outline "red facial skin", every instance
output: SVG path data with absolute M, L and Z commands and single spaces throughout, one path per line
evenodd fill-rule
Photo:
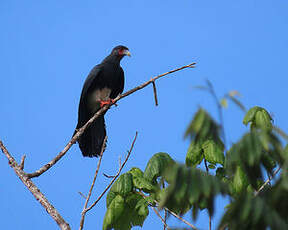
M 121 57 L 122 56 L 124 55 L 124 51 L 126 51 L 124 49 L 120 49 L 118 53 Z

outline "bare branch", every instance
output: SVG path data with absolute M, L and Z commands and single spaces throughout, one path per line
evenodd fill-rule
M 117 179 L 126 163 L 127 162 L 134 147 L 134 144 L 136 140 L 138 133 L 137 131 L 135 135 L 135 136 L 127 155 L 123 163 L 119 169 L 117 173 L 114 178 L 113 178 L 109 184 L 104 190 L 101 194 L 91 206 L 84 210 L 83 211 L 82 213 L 85 213 L 92 209 L 99 201 L 111 186 L 114 182 Z
M 45 172 L 60 160 L 67 152 L 83 133 L 87 127 L 89 127 L 99 116 L 103 114 L 114 104 L 115 104 L 121 99 L 147 86 L 162 77 L 181 70 L 187 68 L 194 68 L 196 63 L 191 63 L 191 64 L 183 66 L 179 68 L 170 71 L 159 75 L 140 85 L 132 89 L 121 95 L 119 95 L 114 99 L 114 103 L 113 103 L 109 105 L 104 105 L 101 109 L 97 111 L 94 115 L 84 126 L 79 129 L 73 137 L 68 143 L 65 147 L 56 157 L 36 171 L 32 173 L 28 173 L 27 176 L 29 178 L 37 177 L 44 173 Z
M 160 219 L 162 222 L 164 226 L 164 230 L 167 228 L 167 230 L 169 230 L 170 229 L 166 223 L 166 220 L 163 219 L 160 214 L 155 207 L 151 206 L 150 206 L 156 214 Z
M 103 175 L 108 178 L 114 178 L 115 176 L 105 174 L 104 172 Z
M 20 166 L 19 166 L 22 171 L 24 168 L 24 164 L 26 156 L 25 154 L 24 154 L 21 159 L 21 161 Z
M 204 162 L 207 174 L 209 174 L 209 170 L 206 159 L 205 158 L 204 156 Z M 209 230 L 213 229 L 211 228 L 212 226 L 211 227 L 212 223 L 212 218 L 210 214 L 208 214 L 209 216 Z
M 85 199 L 86 199 L 86 197 L 83 193 L 79 191 L 78 193 Z
M 103 155 L 103 151 L 104 152 L 107 139 L 107 136 L 105 136 L 102 146 L 100 154 L 100 156 L 95 173 L 90 189 L 84 205 L 83 210 L 81 216 L 80 225 L 79 230 L 82 230 L 84 225 L 85 215 L 87 213 L 83 212 L 86 209 L 94 187 L 95 183 L 100 167 Z
M 168 213 L 165 209 L 164 212 L 164 217 L 163 230 L 166 230 L 166 226 L 167 228 L 167 230 L 170 229 L 168 228 L 166 222 L 167 222 L 167 218 L 168 214 L 167 216 Z
M 0 147 L 2 151 L 7 158 L 9 162 L 9 164 L 14 170 L 16 174 L 27 188 L 46 210 L 48 213 L 55 221 L 62 230 L 70 230 L 70 228 L 69 224 L 65 222 L 65 221 L 55 208 L 49 202 L 42 192 L 41 194 L 39 189 L 28 177 L 21 168 L 21 165 L 18 165 L 14 158 L 10 154 L 3 144 L 1 140 L 0 143 Z M 24 160 L 21 161 L 24 162 Z
M 165 207 L 163 208 L 166 210 L 172 215 L 184 223 L 192 228 L 192 229 L 197 230 L 199 230 L 195 227 L 197 226 L 195 226 L 178 215 L 172 211 Z
M 174 212 L 165 207 L 162 208 L 172 215 L 184 223 L 192 228 L 192 229 L 197 230 L 198 230 L 197 227 L 192 224 L 181 217 Z M 136 192 L 139 194 L 144 198 L 148 198 L 147 197 L 144 193 L 140 192 Z M 155 199 L 154 201 L 159 207 L 159 201 L 158 203 Z
M 211 82 L 208 80 L 206 80 L 206 82 L 208 86 L 208 91 L 212 96 L 214 99 L 217 106 L 219 119 L 220 121 L 221 128 L 223 141 L 224 142 L 224 146 L 225 150 L 227 148 L 226 143 L 226 137 L 225 133 L 224 124 L 223 112 L 222 108 L 221 103 L 220 103 L 213 86 Z
M 168 214 L 167 210 L 164 210 L 164 219 L 163 230 L 166 230 L 166 222 L 167 220 Z M 162 186 L 164 190 L 165 188 L 165 183 L 166 182 L 162 181 Z M 168 230 L 168 227 L 167 228 Z
M 275 176 L 281 169 L 281 167 L 279 167 L 279 168 L 275 170 L 271 176 L 272 177 L 269 177 L 259 189 L 260 190 L 256 191 L 254 195 L 256 196 L 264 189 L 267 184 L 271 182 L 271 181 Z
M 155 105 L 158 106 L 158 102 L 157 93 L 155 81 L 152 82 L 153 86 L 153 88 L 155 103 Z

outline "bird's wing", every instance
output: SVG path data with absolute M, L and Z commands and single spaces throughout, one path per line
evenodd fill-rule
M 102 69 L 102 65 L 100 64 L 99 64 L 92 69 L 86 79 L 83 86 L 80 99 L 78 111 L 78 121 L 77 128 L 79 128 L 83 126 L 91 117 L 92 114 L 91 113 L 87 108 L 86 103 L 86 98 L 89 88 L 93 85 L 95 81 L 99 80 L 101 73 Z
M 98 65 L 96 65 L 90 72 L 85 81 L 82 89 L 80 101 L 82 101 L 85 97 L 86 96 L 89 89 L 95 80 L 100 80 L 98 79 L 102 70 L 102 65 L 100 64 Z
M 120 67 L 121 73 L 120 81 L 119 94 L 121 94 L 123 92 L 124 88 L 124 72 L 122 68 L 123 67 Z
M 110 98 L 115 98 L 120 94 L 123 92 L 124 86 L 124 72 L 122 68 L 120 66 L 120 71 L 118 76 L 117 74 L 118 78 L 117 76 L 117 81 L 113 83 L 112 91 L 110 96 L 112 97 Z

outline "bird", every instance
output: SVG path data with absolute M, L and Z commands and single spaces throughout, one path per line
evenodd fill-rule
M 123 92 L 124 86 L 124 72 L 120 64 L 121 59 L 125 56 L 131 56 L 129 49 L 122 45 L 120 45 L 113 48 L 112 52 L 99 64 L 97 65 L 91 70 L 86 79 L 83 86 L 80 98 L 78 110 L 78 122 L 73 135 L 74 136 L 78 129 L 82 127 L 97 111 L 105 105 L 113 103 L 116 97 Z M 89 126 L 79 138 L 78 141 L 79 147 L 84 157 L 97 157 L 101 154 L 102 147 L 106 134 L 106 130 L 104 114 L 102 114 Z M 106 143 L 104 143 L 105 149 L 106 147 Z

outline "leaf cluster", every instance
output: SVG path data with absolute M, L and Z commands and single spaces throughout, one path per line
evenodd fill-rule
M 190 123 L 185 133 L 185 138 L 189 138 L 190 142 L 185 161 L 185 165 L 175 162 L 169 154 L 161 152 L 153 155 L 147 164 L 144 172 L 138 168 L 134 168 L 119 177 L 107 195 L 107 210 L 102 229 L 129 229 L 137 225 L 141 226 L 149 213 L 148 206 L 156 206 L 168 209 L 180 215 L 191 211 L 193 219 L 197 218 L 199 210 L 207 209 L 210 216 L 214 215 L 214 202 L 217 195 L 225 195 L 230 197 L 231 202 L 227 207 L 219 228 L 240 229 L 288 229 L 288 195 L 288 174 L 287 170 L 288 162 L 288 147 L 283 148 L 283 141 L 275 131 L 270 114 L 263 108 L 257 106 L 250 109 L 246 114 L 243 120 L 244 125 L 250 124 L 250 130 L 229 148 L 223 144 L 221 136 L 221 127 L 202 107 L 198 110 Z M 269 184 L 265 187 L 262 186 L 268 175 L 273 178 L 276 166 L 282 168 L 281 175 L 274 184 Z

